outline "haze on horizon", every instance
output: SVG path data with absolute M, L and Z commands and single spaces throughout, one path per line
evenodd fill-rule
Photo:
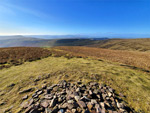
M 146 0 L 12 0 L 0 0 L 0 35 L 64 35 L 71 34 L 99 36 L 120 36 L 124 37 L 128 36 L 137 37 L 150 37 L 150 1 Z

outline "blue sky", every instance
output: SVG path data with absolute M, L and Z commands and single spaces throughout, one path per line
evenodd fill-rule
M 126 35 L 124 34 L 133 35 L 142 35 L 144 36 L 148 34 L 150 37 L 150 0 L 0 0 L 0 35 L 15 35 L 26 34 L 30 35 L 34 34 L 39 35 L 63 35 L 70 34 L 93 35 L 98 35 L 102 36 L 105 35 L 110 34 Z

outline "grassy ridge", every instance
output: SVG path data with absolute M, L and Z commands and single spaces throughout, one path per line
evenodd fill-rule
M 27 62 L 23 64 L 18 66 L 14 66 L 7 69 L 0 70 L 0 102 L 6 102 L 6 104 L 0 106 L 0 109 L 3 110 L 7 109 L 11 106 L 13 105 L 12 112 L 14 112 L 20 110 L 20 105 L 22 102 L 22 97 L 27 94 L 31 97 L 31 92 L 23 94 L 19 94 L 18 92 L 28 88 L 32 88 L 41 87 L 43 83 L 44 84 L 51 83 L 49 84 L 56 83 L 60 80 L 64 79 L 72 82 L 75 81 L 82 80 L 84 84 L 90 81 L 96 81 L 100 83 L 106 84 L 110 86 L 115 89 L 118 93 L 120 92 L 125 95 L 126 95 L 126 98 L 122 98 L 130 104 L 128 105 L 132 107 L 137 111 L 141 110 L 147 112 L 150 110 L 149 107 L 150 100 L 149 96 L 150 92 L 149 86 L 150 88 L 150 76 L 148 73 L 144 73 L 131 69 L 120 66 L 114 63 L 108 63 L 108 62 L 89 59 L 77 58 L 73 58 L 69 59 L 62 57 L 49 57 L 47 58 L 36 61 L 31 62 Z M 15 86 L 9 87 L 8 86 L 14 82 Z M 35 79 L 40 77 L 40 81 L 35 81 Z
M 71 52 L 73 54 L 80 54 L 85 56 L 89 56 L 91 57 L 103 59 L 115 62 L 117 62 L 125 64 L 129 66 L 133 66 L 135 69 L 136 67 L 146 70 L 150 70 L 150 53 L 148 52 L 144 52 L 126 51 L 116 50 L 112 50 L 99 48 L 85 47 L 73 46 L 71 47 L 63 46 L 61 47 L 55 47 L 56 49 L 63 50 L 69 52 Z
M 138 51 L 150 51 L 150 38 L 144 38 L 142 39 L 116 39 L 102 40 L 97 43 L 98 44 L 89 45 L 92 47 L 106 48 L 108 49 L 123 50 Z

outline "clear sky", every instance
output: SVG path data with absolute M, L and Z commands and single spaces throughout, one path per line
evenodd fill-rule
M 150 0 L 0 0 L 0 35 L 9 35 L 16 34 L 14 35 L 27 34 L 44 34 L 48 35 L 81 34 L 92 34 L 96 35 L 107 34 L 150 34 Z

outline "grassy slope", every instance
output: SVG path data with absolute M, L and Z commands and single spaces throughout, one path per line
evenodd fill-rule
M 89 46 L 95 47 L 106 48 L 118 50 L 125 50 L 140 51 L 150 51 L 150 38 L 145 38 L 141 39 L 116 39 L 102 40 L 98 42 L 98 44 L 91 45 Z
M 115 50 L 106 49 L 98 48 L 87 47 L 73 46 L 67 47 L 69 46 L 64 46 L 60 47 L 54 47 L 60 50 L 61 50 L 69 52 L 76 54 L 78 53 L 79 54 L 96 58 L 104 59 L 109 61 L 118 62 L 125 64 L 130 67 L 131 66 L 133 66 L 133 68 L 140 68 L 146 70 L 150 70 L 150 53 L 148 52 L 143 52 L 131 51 Z
M 6 69 L 0 70 L 0 102 L 6 100 L 8 104 L 1 106 L 0 105 L 0 109 L 5 109 L 12 105 L 14 106 L 12 110 L 13 110 L 13 113 L 17 109 L 21 102 L 21 98 L 26 94 L 18 94 L 18 91 L 25 89 L 29 87 L 41 87 L 41 85 L 45 82 L 55 83 L 62 79 L 65 79 L 71 81 L 76 81 L 80 79 L 85 83 L 92 80 L 98 81 L 100 83 L 104 83 L 109 85 L 113 88 L 117 90 L 117 92 L 120 92 L 126 95 L 127 97 L 125 100 L 133 107 L 137 110 L 140 109 L 145 111 L 145 112 L 150 110 L 149 108 L 150 100 L 149 93 L 150 95 L 150 76 L 148 73 L 144 73 L 139 71 L 119 66 L 117 63 L 109 63 L 105 61 L 101 61 L 89 59 L 77 58 L 68 59 L 63 57 L 49 57 L 44 59 L 32 62 L 27 62 L 24 64 L 18 66 L 14 66 L 8 69 Z M 36 83 L 35 84 L 34 79 L 40 76 L 44 79 L 41 80 Z M 13 88 L 9 88 L 6 86 L 12 83 L 16 84 Z M 45 79 L 46 74 L 51 74 L 50 78 Z M 32 93 L 25 93 L 30 95 Z

